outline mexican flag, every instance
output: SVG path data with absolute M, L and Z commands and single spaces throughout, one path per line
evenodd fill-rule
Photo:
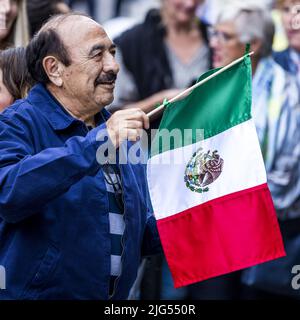
M 259 143 L 251 113 L 251 62 L 249 56 L 245 56 L 243 60 L 219 74 L 194 90 L 184 99 L 170 104 L 166 107 L 160 127 L 154 139 L 147 167 L 148 184 L 152 203 L 164 252 L 174 280 L 175 287 L 179 287 L 265 262 L 285 255 L 282 239 L 271 196 L 268 188 L 265 169 Z M 212 70 L 202 76 L 199 82 L 218 70 Z

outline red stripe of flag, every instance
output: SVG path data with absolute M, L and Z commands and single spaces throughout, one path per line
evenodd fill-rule
M 175 288 L 248 267 L 274 259 L 285 256 L 285 252 L 274 207 L 267 184 L 266 184 L 227 195 L 189 209 L 177 214 L 157 221 L 159 231 L 164 251 L 174 280 Z

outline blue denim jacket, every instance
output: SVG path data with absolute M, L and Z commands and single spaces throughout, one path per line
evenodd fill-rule
M 6 269 L 6 290 L 0 290 L 0 299 L 108 299 L 110 271 L 110 247 L 108 197 L 101 167 L 96 160 L 97 149 L 103 142 L 95 140 L 99 130 L 106 130 L 105 122 L 89 132 L 84 123 L 68 115 L 43 85 L 38 84 L 31 91 L 27 99 L 17 101 L 0 116 L 0 265 Z M 117 281 L 116 289 L 112 299 L 126 299 L 136 276 L 141 256 L 159 252 L 161 249 L 154 217 L 147 208 L 148 194 L 144 168 L 142 164 L 135 165 L 120 165 L 124 194 L 126 229 L 123 237 L 122 274 Z

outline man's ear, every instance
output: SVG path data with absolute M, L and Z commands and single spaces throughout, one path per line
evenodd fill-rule
M 55 85 L 59 87 L 61 87 L 63 85 L 63 81 L 62 76 L 64 68 L 63 64 L 55 57 L 53 56 L 48 56 L 43 59 L 43 67 L 50 81 Z

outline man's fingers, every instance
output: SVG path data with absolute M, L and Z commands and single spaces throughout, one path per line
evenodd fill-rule
M 115 146 L 118 147 L 123 140 L 136 141 L 140 139 L 142 135 L 143 128 L 149 129 L 149 117 L 141 110 L 137 108 L 131 108 L 133 109 L 122 110 L 115 112 L 107 122 L 107 129 L 110 136 Z
M 146 130 L 149 129 L 150 125 L 150 123 L 148 115 L 146 115 L 143 111 L 143 117 L 144 127 Z
M 130 141 L 136 142 L 137 141 L 140 139 L 141 134 L 140 130 L 136 129 L 127 129 L 127 140 Z
M 122 115 L 128 120 L 136 120 L 141 121 L 143 122 L 143 126 L 145 129 L 149 129 L 149 118 L 141 109 L 135 108 L 131 108 L 133 109 L 128 109 L 123 111 L 126 112 Z
M 138 129 L 142 129 L 144 126 L 143 121 L 135 120 L 128 120 L 125 125 L 127 127 L 125 128 Z
M 145 129 L 149 129 L 149 118 L 142 110 L 138 109 L 132 109 L 132 111 L 131 115 L 129 115 L 128 119 L 132 119 L 139 120 L 143 122 L 143 126 Z

